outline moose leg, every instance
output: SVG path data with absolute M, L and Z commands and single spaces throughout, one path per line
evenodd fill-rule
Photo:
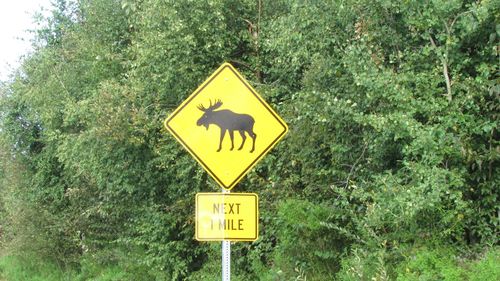
M 229 130 L 229 134 L 231 142 L 231 150 L 230 148 L 231 152 L 234 148 L 234 132 L 233 130 Z
M 245 131 L 241 130 L 239 130 L 239 132 L 242 138 L 242 142 L 239 148 L 237 149 L 240 150 L 243 148 L 246 138 Z
M 221 129 L 220 138 L 219 147 L 217 151 L 218 152 L 220 152 L 222 148 L 222 144 L 226 131 L 226 129 Z
M 252 148 L 250 152 L 254 152 L 255 148 L 256 134 L 252 131 L 250 133 L 249 131 L 250 138 L 251 136 L 253 141 L 252 145 Z

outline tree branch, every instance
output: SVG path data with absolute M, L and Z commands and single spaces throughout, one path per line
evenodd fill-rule
M 450 80 L 447 61 L 445 53 L 443 56 L 442 54 L 441 61 L 443 70 L 443 75 L 445 79 L 447 91 L 447 95 L 446 95 L 448 102 L 451 102 L 452 100 L 451 81 Z M 429 36 L 431 44 L 436 50 L 437 52 L 438 48 L 434 40 L 430 34 Z M 438 55 L 440 55 L 439 53 L 438 51 Z
M 229 61 L 231 64 L 239 66 L 244 67 L 253 72 L 254 71 L 255 71 L 251 66 L 245 63 L 238 60 L 229 60 Z
M 355 169 L 355 168 L 364 155 L 368 145 L 366 142 L 363 148 L 362 152 L 355 162 L 351 167 L 350 171 L 346 180 L 346 184 L 345 187 L 347 187 L 349 186 L 349 182 L 352 175 Z

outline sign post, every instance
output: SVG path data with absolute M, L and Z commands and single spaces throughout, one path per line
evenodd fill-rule
M 230 246 L 230 241 L 228 240 L 223 240 L 222 243 L 222 281 L 230 281 L 230 274 L 231 270 L 229 269 L 231 268 L 230 264 L 231 256 Z M 225 194 L 223 193 L 228 193 L 231 191 L 225 190 L 223 188 L 222 193 Z
M 230 261 L 231 257 L 230 246 L 230 241 L 226 240 L 222 241 L 222 280 L 225 281 L 230 281 Z

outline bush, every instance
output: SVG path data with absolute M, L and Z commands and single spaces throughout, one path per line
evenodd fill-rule
M 466 276 L 464 268 L 459 266 L 459 258 L 452 248 L 446 248 L 430 249 L 426 247 L 414 249 L 415 253 L 408 255 L 406 259 L 399 267 L 397 271 L 397 281 L 408 281 L 421 280 L 436 281 L 441 280 L 445 281 L 464 280 Z

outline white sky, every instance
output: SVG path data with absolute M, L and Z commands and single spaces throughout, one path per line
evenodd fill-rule
M 19 60 L 21 56 L 30 52 L 31 48 L 30 40 L 32 35 L 27 30 L 36 28 L 33 17 L 35 13 L 43 8 L 48 9 L 51 7 L 50 0 L 0 0 L 0 81 L 5 81 L 13 70 L 19 66 Z

